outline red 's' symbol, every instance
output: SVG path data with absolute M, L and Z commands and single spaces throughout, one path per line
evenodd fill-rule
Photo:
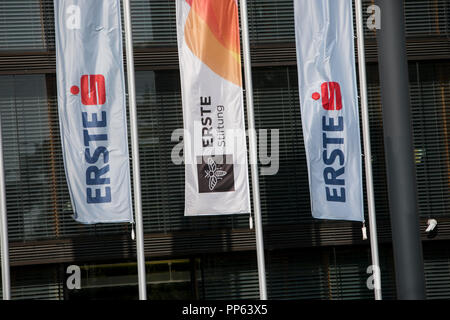
M 325 110 L 341 110 L 342 108 L 342 100 L 341 91 L 339 83 L 335 82 L 326 82 L 321 85 L 322 101 L 322 105 Z
M 105 79 L 103 75 L 83 75 L 81 78 L 81 102 L 85 105 L 101 105 L 105 104 L 106 100 L 105 83 Z

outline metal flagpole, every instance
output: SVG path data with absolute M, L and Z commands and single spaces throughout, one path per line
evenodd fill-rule
M 141 192 L 140 169 L 138 139 L 137 116 L 136 107 L 135 84 L 133 49 L 132 38 L 131 17 L 129 0 L 123 0 L 124 12 L 125 35 L 126 49 L 128 88 L 130 119 L 130 125 L 132 152 L 133 180 L 134 191 L 135 209 L 136 239 L 138 275 L 139 289 L 139 300 L 147 300 L 146 280 L 145 259 L 144 250 L 143 227 Z
M 365 163 L 366 185 L 367 192 L 370 240 L 372 261 L 374 282 L 374 291 L 376 300 L 382 300 L 381 277 L 378 248 L 376 222 L 376 216 L 374 198 L 371 149 L 369 119 L 368 110 L 367 87 L 366 73 L 364 35 L 363 29 L 362 6 L 361 0 L 355 0 L 356 6 L 355 8 L 357 23 L 356 22 L 357 32 L 358 62 L 359 72 L 360 90 L 363 132 L 364 156 Z
M 255 222 L 256 244 L 259 280 L 260 298 L 262 300 L 267 300 L 266 275 L 265 270 L 264 246 L 261 214 L 260 199 L 258 171 L 257 154 L 257 143 L 254 118 L 253 90 L 252 85 L 251 62 L 248 29 L 247 6 L 246 0 L 241 0 L 240 2 L 242 30 L 242 35 L 244 62 L 245 83 L 246 87 L 247 109 L 249 140 L 249 148 L 251 168 L 252 185 Z
M 423 250 L 420 232 L 420 225 L 418 205 L 417 186 L 412 126 L 412 113 L 411 109 L 405 29 L 405 14 L 404 0 L 376 0 L 375 4 L 380 8 L 382 16 L 382 27 L 377 32 L 378 64 L 382 104 L 384 144 L 389 205 L 390 212 L 397 295 L 398 300 L 426 299 L 426 286 L 424 272 Z
M 6 189 L 5 180 L 4 170 L 3 147 L 2 136 L 1 117 L 0 120 L 0 193 L 0 200 L 1 204 L 0 213 L 0 227 L 1 237 L 0 241 L 1 249 L 2 288 L 3 300 L 11 300 L 10 285 L 10 272 L 9 259 L 8 236 L 7 218 L 6 203 L 6 194 L 5 187 Z

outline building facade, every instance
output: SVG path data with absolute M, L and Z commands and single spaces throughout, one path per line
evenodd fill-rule
M 131 226 L 127 224 L 99 225 L 82 225 L 73 220 L 62 157 L 56 94 L 53 0 L 1 0 L 0 5 L 0 107 L 3 135 L 11 268 L 12 299 L 134 299 L 138 297 L 135 246 L 131 238 Z M 171 138 L 173 131 L 183 126 L 176 34 L 175 0 L 131 0 L 134 41 L 146 262 L 149 299 L 253 299 L 259 297 L 254 230 L 249 229 L 248 216 L 184 217 L 184 166 L 172 163 L 171 152 L 179 140 Z M 371 263 L 369 242 L 362 240 L 360 223 L 314 220 L 311 216 L 309 190 L 298 93 L 292 0 L 248 0 L 253 72 L 256 128 L 279 133 L 279 150 L 274 157 L 280 159 L 277 175 L 260 176 L 260 183 L 269 299 L 372 299 L 374 294 L 367 286 L 367 269 Z M 414 142 L 419 206 L 428 298 L 450 298 L 450 3 L 446 0 L 405 0 L 405 10 Z M 383 142 L 383 133 L 375 32 L 365 28 L 371 136 L 383 296 L 388 300 L 396 297 Z M 68 266 L 79 266 L 81 271 L 81 290 L 67 287 Z M 428 218 L 437 219 L 439 227 L 431 234 L 425 233 Z M 365 0 L 364 10 L 374 1 Z M 364 11 L 365 20 L 370 16 Z

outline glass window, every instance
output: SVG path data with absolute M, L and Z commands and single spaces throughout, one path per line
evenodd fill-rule
M 55 186 L 48 183 L 52 181 L 51 148 L 51 138 L 49 130 L 49 115 L 45 75 L 30 75 L 28 76 L 0 76 L 0 107 L 2 122 L 6 188 L 8 217 L 8 224 L 10 232 L 10 240 L 26 240 L 44 238 L 54 234 L 54 200 L 53 196 Z
M 125 263 L 99 264 L 88 264 L 80 266 L 81 272 L 81 289 L 68 290 L 66 286 L 66 299 L 75 300 L 92 300 L 99 299 L 103 300 L 116 299 L 138 299 L 137 267 L 135 262 Z M 198 282 L 202 281 L 199 269 L 199 260 L 193 259 L 178 259 L 174 260 L 151 261 L 146 262 L 147 280 L 147 292 L 149 300 L 185 300 L 198 299 Z
M 63 300 L 63 288 L 64 284 L 59 265 L 43 265 L 39 266 L 31 266 L 11 267 L 11 298 L 14 300 L 27 300 L 31 299 L 38 300 Z
M 416 159 L 416 168 L 419 211 L 422 216 L 432 217 L 448 215 L 450 211 L 450 116 L 449 108 L 450 98 L 450 62 L 437 64 L 431 63 L 416 63 L 410 65 L 410 83 L 413 137 Z
M 42 8 L 40 0 L 2 0 L 0 3 L 0 51 L 29 50 L 44 49 L 44 36 L 43 25 L 44 21 Z

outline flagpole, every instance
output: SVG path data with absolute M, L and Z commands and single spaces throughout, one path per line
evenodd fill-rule
M 1 237 L 0 241 L 1 249 L 1 255 L 2 283 L 2 290 L 3 300 L 11 300 L 10 285 L 10 270 L 9 259 L 8 236 L 8 232 L 7 221 L 5 181 L 4 169 L 3 148 L 1 117 L 0 119 L 0 200 L 1 204 L 0 211 L 0 227 Z
M 365 50 L 362 13 L 362 5 L 361 0 L 355 0 L 356 6 L 355 8 L 357 23 L 356 22 L 357 31 L 358 62 L 359 72 L 360 90 L 363 132 L 364 156 L 365 163 L 366 185 L 368 206 L 369 226 L 371 251 L 374 282 L 374 292 L 376 300 L 382 300 L 381 279 L 381 273 L 380 268 L 377 236 L 376 217 L 374 198 L 371 147 L 370 138 L 370 131 L 368 110 L 367 87 L 365 56 Z
M 259 281 L 260 299 L 263 300 L 267 300 L 266 276 L 265 271 L 264 244 L 261 214 L 260 197 L 258 172 L 257 151 L 257 145 L 254 116 L 253 91 L 252 84 L 251 61 L 248 29 L 247 6 L 246 0 L 241 0 L 240 3 L 241 9 L 242 37 L 244 61 L 245 84 L 246 86 L 247 110 L 249 139 L 249 147 L 251 170 L 253 197 L 253 202 L 255 222 L 256 243 Z
M 139 300 L 147 300 L 146 280 L 145 259 L 144 250 L 143 227 L 140 172 L 139 150 L 138 139 L 137 114 L 136 107 L 135 84 L 133 48 L 130 6 L 129 0 L 123 0 L 124 12 L 125 35 L 126 49 L 128 88 L 131 138 L 132 152 L 133 180 L 135 207 L 136 239 L 138 273 L 139 293 Z
M 375 5 L 379 6 L 382 16 L 382 22 L 381 29 L 377 31 L 378 66 L 382 106 L 384 145 L 387 183 L 396 284 L 396 297 L 400 300 L 419 300 L 426 299 L 426 286 L 422 243 L 420 231 L 421 227 L 419 218 L 417 180 L 412 127 L 412 116 L 405 28 L 405 0 L 376 0 Z

